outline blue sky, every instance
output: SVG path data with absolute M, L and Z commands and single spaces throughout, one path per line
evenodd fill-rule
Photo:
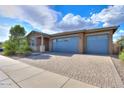
M 71 31 L 84 29 L 88 29 L 95 28 L 112 26 L 116 25 L 120 25 L 119 29 L 116 32 L 113 37 L 113 41 L 116 41 L 122 35 L 124 35 L 124 6 L 115 6 L 109 5 L 111 6 L 105 5 L 66 5 L 48 6 L 20 6 L 16 5 L 11 6 L 7 6 L 3 5 L 5 6 L 0 6 L 0 43 L 2 40 L 2 42 L 8 39 L 9 35 L 9 29 L 13 26 L 17 24 L 19 24 L 24 27 L 25 27 L 26 32 L 28 33 L 33 30 L 41 31 L 50 34 L 57 33 L 67 31 Z
M 63 17 L 67 14 L 69 13 L 73 13 L 75 15 L 79 15 L 83 17 L 88 17 L 92 14 L 89 13 L 97 13 L 101 11 L 103 9 L 109 7 L 106 5 L 99 5 L 101 6 L 95 5 L 89 5 L 91 6 L 87 5 L 68 5 L 70 6 L 66 5 L 60 5 L 58 6 L 54 6 L 51 8 L 57 11 L 61 12 Z

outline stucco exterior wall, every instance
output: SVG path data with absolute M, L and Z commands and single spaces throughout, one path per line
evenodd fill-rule
M 35 41 L 36 45 L 35 47 L 37 48 L 32 48 L 31 46 L 32 51 L 40 51 L 41 39 L 40 35 L 37 33 L 32 33 L 27 37 L 29 45 L 31 45 L 31 39 L 34 38 L 35 38 L 36 43 Z

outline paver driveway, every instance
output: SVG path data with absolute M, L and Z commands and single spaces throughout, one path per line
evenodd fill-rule
M 23 88 L 96 88 L 96 86 L 94 86 L 81 82 L 77 80 L 72 79 L 68 77 L 63 76 L 52 72 L 50 72 L 46 70 L 29 65 L 16 60 L 3 56 L 0 55 L 0 88 L 20 88 L 18 87 Z
M 39 55 L 34 55 L 24 58 L 16 58 L 16 59 L 21 61 L 35 66 L 38 67 L 60 74 L 76 79 L 89 84 L 100 87 L 123 87 L 123 85 L 119 75 L 115 68 L 113 63 L 110 57 L 108 56 L 104 56 L 88 55 L 76 54 L 72 54 L 54 53 L 43 53 Z

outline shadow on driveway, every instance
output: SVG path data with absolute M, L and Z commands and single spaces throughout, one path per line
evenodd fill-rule
M 62 56 L 71 57 L 75 54 L 70 53 L 66 53 L 52 52 L 47 52 L 43 53 L 39 52 L 34 52 L 31 54 L 32 55 L 25 57 L 33 60 L 44 59 L 49 59 L 54 56 Z
M 74 55 L 75 54 L 77 53 L 69 53 L 57 52 L 46 52 L 45 54 L 53 55 L 58 56 L 66 56 L 70 57 Z
M 47 54 L 41 53 L 34 53 L 36 54 L 32 53 L 31 55 L 26 58 L 29 58 L 34 60 L 41 59 L 49 59 L 51 56 Z

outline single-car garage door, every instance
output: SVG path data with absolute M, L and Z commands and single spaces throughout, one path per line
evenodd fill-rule
M 109 46 L 109 39 L 107 34 L 102 34 L 104 35 L 90 35 L 86 37 L 86 53 L 91 54 L 108 54 Z
M 53 44 L 52 50 L 55 52 L 61 52 L 74 53 L 79 53 L 79 37 L 77 36 L 72 36 L 74 37 L 69 37 L 63 38 L 53 39 L 52 43 L 53 41 L 53 43 L 52 46 Z

